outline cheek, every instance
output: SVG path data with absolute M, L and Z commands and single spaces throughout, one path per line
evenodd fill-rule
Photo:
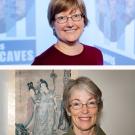
M 77 121 L 74 119 L 77 119 L 79 115 L 80 111 L 76 110 L 70 110 L 70 115 L 72 120 L 75 121 Z
M 80 23 L 80 27 L 83 28 L 85 27 L 84 20 L 84 18 Z
M 91 109 L 89 112 L 92 114 L 96 115 L 98 112 L 98 108 L 93 108 L 95 109 Z
M 70 109 L 69 111 L 72 116 L 77 115 L 78 115 L 79 111 Z
M 59 25 L 54 22 L 54 23 L 53 27 L 56 32 L 57 33 L 58 33 L 62 30 L 62 26 Z
M 78 29 L 81 35 L 82 32 L 83 33 L 85 26 L 83 21 L 81 24 L 81 22 L 77 25 L 78 27 L 80 29 Z
M 97 119 L 97 113 L 94 113 L 92 116 L 92 117 L 94 120 Z
M 76 123 L 76 125 L 79 121 L 79 117 L 78 119 L 79 113 L 71 113 L 71 119 L 72 123 Z
M 96 123 L 98 118 L 97 119 L 98 115 L 98 112 L 97 111 L 92 113 L 91 111 L 92 117 L 93 124 L 94 123 Z

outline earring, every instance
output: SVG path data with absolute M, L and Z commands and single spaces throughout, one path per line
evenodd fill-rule
M 67 115 L 70 116 L 71 116 L 71 113 L 67 111 Z
M 68 116 L 71 116 L 71 114 L 67 108 L 66 111 L 66 112 Z

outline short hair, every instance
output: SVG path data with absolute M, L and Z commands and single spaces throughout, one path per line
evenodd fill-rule
M 53 23 L 55 19 L 55 15 L 61 12 L 66 11 L 69 9 L 73 8 L 73 10 L 78 8 L 78 10 L 79 8 L 84 18 L 84 23 L 86 27 L 88 23 L 88 21 L 87 14 L 85 5 L 83 1 L 84 0 L 51 0 L 48 7 L 48 16 L 47 14 L 48 18 L 48 21 L 50 26 L 53 27 Z
M 63 94 L 63 101 L 65 110 L 68 110 L 69 112 L 69 100 L 71 96 L 73 91 L 77 89 L 80 90 L 84 90 L 94 95 L 94 97 L 95 97 L 98 104 L 98 110 L 100 113 L 102 108 L 103 108 L 102 93 L 98 86 L 91 80 L 89 78 L 85 77 L 80 77 L 74 80 L 73 79 L 69 80 L 69 81 L 65 87 Z

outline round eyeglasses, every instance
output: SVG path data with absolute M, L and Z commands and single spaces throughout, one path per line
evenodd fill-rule
M 66 23 L 70 17 L 72 20 L 73 21 L 80 21 L 82 19 L 83 15 L 81 14 L 74 14 L 74 15 L 67 17 L 69 16 L 60 16 L 55 18 L 56 22 L 62 24 L 62 23 Z

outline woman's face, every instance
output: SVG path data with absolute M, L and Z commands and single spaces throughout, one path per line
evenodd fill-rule
M 73 10 L 74 9 L 70 9 L 70 10 L 56 14 L 54 24 L 54 28 L 57 36 L 59 40 L 60 41 L 61 41 L 68 44 L 69 42 L 69 44 L 72 43 L 70 44 L 77 42 L 79 39 L 83 31 L 84 27 L 84 19 L 82 16 L 81 19 L 77 21 L 73 21 L 71 17 L 74 16 L 74 17 L 78 15 L 81 15 L 81 13 L 79 9 Z M 67 22 L 61 23 L 60 24 L 57 20 L 58 18 L 62 18 L 64 17 L 68 17 Z
M 93 95 L 84 90 L 80 90 L 76 89 L 75 91 L 74 89 L 72 93 L 69 101 L 70 105 L 71 105 L 69 109 L 73 126 L 74 130 L 81 131 L 88 131 L 96 124 L 98 112 L 98 108 L 97 105 L 96 100 Z M 84 104 L 78 109 L 79 108 L 77 108 L 80 103 Z M 73 107 L 74 104 L 74 109 Z M 76 110 L 75 108 L 76 106 Z

